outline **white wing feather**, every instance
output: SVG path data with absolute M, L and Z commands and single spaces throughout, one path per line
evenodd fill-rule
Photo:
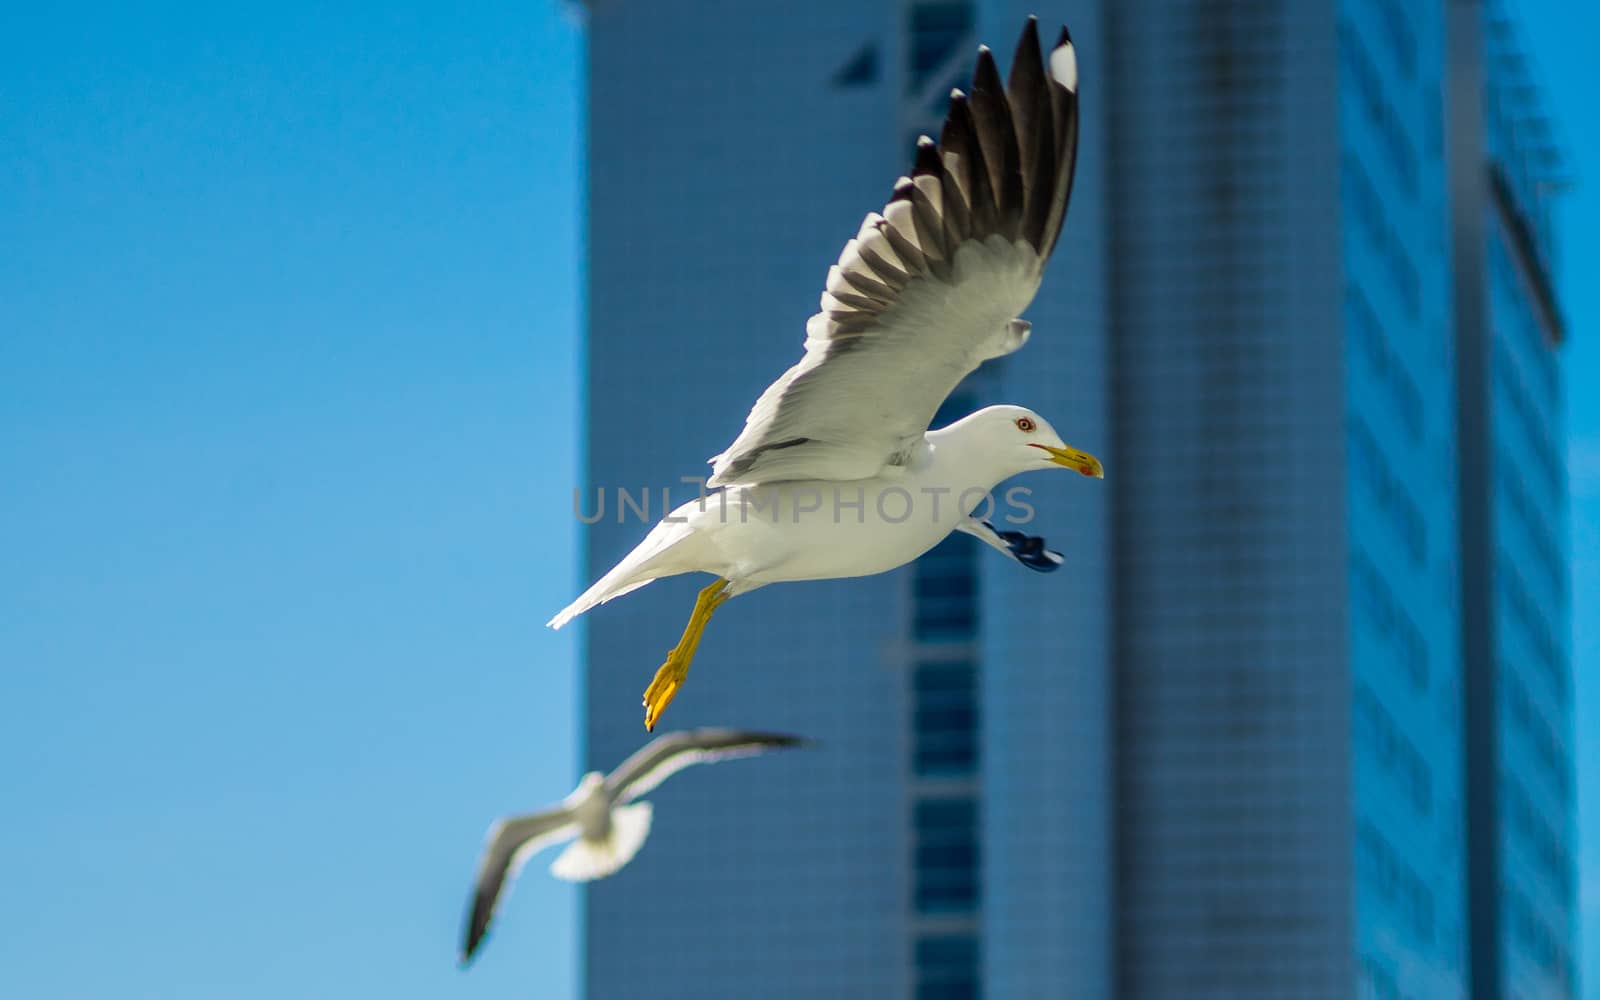
M 986 360 L 1015 351 L 1027 340 L 1028 325 L 1015 319 L 1033 299 L 1064 219 L 1074 169 L 1077 132 L 1076 58 L 1065 30 L 1046 64 L 1041 60 L 1035 21 L 1030 18 L 1017 49 L 1009 84 L 1002 88 L 989 50 L 981 48 L 970 98 L 956 91 L 938 146 L 924 136 L 911 177 L 902 177 L 882 215 L 871 213 L 829 272 L 820 312 L 808 322 L 804 358 L 761 394 L 733 445 L 712 459 L 711 486 L 802 479 L 848 480 L 870 477 L 902 459 L 925 432 L 939 406 L 960 381 Z

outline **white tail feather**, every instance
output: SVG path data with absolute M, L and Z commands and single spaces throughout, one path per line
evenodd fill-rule
M 551 864 L 550 871 L 555 877 L 574 882 L 588 881 L 611 875 L 632 860 L 646 840 L 652 824 L 652 806 L 648 803 L 637 803 L 614 808 L 611 815 L 611 828 L 605 839 L 595 840 L 580 837 L 569 845 Z
M 547 628 L 558 629 L 592 608 L 638 589 L 659 578 L 684 572 L 694 567 L 671 567 L 660 565 L 667 554 L 679 543 L 692 536 L 683 523 L 663 521 L 655 526 L 638 545 L 614 567 L 547 623 Z
M 634 582 L 612 590 L 608 578 L 603 578 L 545 624 L 550 628 L 558 630 L 580 615 L 595 607 L 640 588 L 652 582 L 654 578 Z

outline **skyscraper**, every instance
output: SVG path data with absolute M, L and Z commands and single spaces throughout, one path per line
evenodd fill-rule
M 1068 556 L 1062 572 L 1040 578 L 959 536 L 896 574 L 757 591 L 720 614 L 665 725 L 730 724 L 792 729 L 820 740 L 821 749 L 666 785 L 657 795 L 661 828 L 629 869 L 587 891 L 585 969 L 589 996 L 1071 997 L 1498 996 L 1571 982 L 1571 813 L 1562 520 L 1557 413 L 1559 309 L 1547 274 L 1554 241 L 1529 125 L 1495 117 L 1529 89 L 1496 53 L 1505 12 L 1472 4 L 1423 10 L 1396 0 L 1084 0 L 1038 12 L 1071 25 L 1080 50 L 1083 115 L 1077 185 L 1062 241 L 1033 307 L 1031 344 L 967 380 L 938 420 L 1002 399 L 1032 406 L 1107 463 L 1106 483 L 1029 476 L 1037 532 Z M 691 498 L 699 460 L 727 445 L 760 390 L 795 360 L 828 263 L 909 163 L 914 136 L 936 132 L 951 86 L 964 86 L 979 39 L 1004 55 L 1031 5 L 1015 0 L 832 1 L 762 6 L 700 0 L 594 1 L 589 8 L 590 189 L 587 488 L 589 575 L 624 553 L 648 527 L 617 495 Z M 661 582 L 593 614 L 585 627 L 587 763 L 608 767 L 644 740 L 636 699 L 687 618 L 694 583 Z
M 1483 7 L 1452 8 L 1452 149 L 1460 416 L 1463 646 L 1466 688 L 1468 802 L 1466 833 L 1471 901 L 1470 976 L 1473 997 L 1576 996 L 1574 806 L 1565 454 L 1559 352 L 1566 333 L 1552 274 L 1558 250 L 1551 215 L 1553 197 L 1566 183 L 1565 166 L 1510 12 L 1497 0 Z

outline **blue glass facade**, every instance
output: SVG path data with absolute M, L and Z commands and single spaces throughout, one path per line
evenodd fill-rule
M 1359 822 L 1351 790 L 1361 764 L 1352 748 L 1354 635 L 1351 553 L 1372 514 L 1352 508 L 1346 459 L 1349 422 L 1343 190 L 1348 146 L 1343 133 L 1355 96 L 1344 82 L 1332 3 L 1136 0 L 1111 6 L 1112 108 L 1112 410 L 1116 463 L 1106 465 L 1114 512 L 1116 996 L 1221 1000 L 1353 996 L 1358 965 L 1355 884 L 1402 856 L 1375 817 L 1357 853 Z M 1372 415 L 1372 434 L 1388 436 L 1387 415 Z
M 1452 154 L 1459 353 L 1463 629 L 1467 690 L 1467 826 L 1471 975 L 1474 998 L 1579 997 L 1575 958 L 1572 758 L 1565 484 L 1559 354 L 1565 328 L 1551 277 L 1557 246 L 1551 220 L 1553 197 L 1564 181 L 1561 158 L 1513 18 L 1503 4 L 1451 7 L 1452 63 L 1467 68 L 1452 79 Z
M 1342 184 L 1349 590 L 1354 904 L 1359 995 L 1390 998 L 1459 997 L 1467 995 L 1465 858 L 1461 843 L 1464 758 L 1459 615 L 1454 340 L 1448 187 L 1444 142 L 1446 27 L 1443 17 L 1395 0 L 1340 0 L 1338 15 Z
M 1498 997 L 1577 997 L 1574 799 L 1571 764 L 1572 691 L 1567 551 L 1567 495 L 1562 394 L 1558 352 L 1564 332 L 1551 281 L 1557 248 L 1551 220 L 1552 195 L 1562 179 L 1548 121 L 1542 121 L 1525 54 L 1517 47 L 1515 25 L 1502 3 L 1485 4 L 1484 144 L 1487 154 L 1484 257 L 1487 355 L 1488 452 L 1493 467 L 1486 486 L 1492 611 L 1490 665 L 1494 686 L 1494 752 L 1481 777 L 1498 782 L 1494 838 Z

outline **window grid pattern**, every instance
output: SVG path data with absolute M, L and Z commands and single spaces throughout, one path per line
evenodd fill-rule
M 1420 319 L 1422 294 L 1421 281 L 1416 265 L 1390 215 L 1389 207 L 1379 193 L 1361 160 L 1348 154 L 1343 160 L 1343 170 L 1345 198 L 1357 228 L 1366 242 L 1368 249 L 1384 261 L 1386 273 L 1409 321 L 1415 324 Z
M 1363 885 L 1379 895 L 1391 907 L 1403 915 L 1405 927 L 1420 946 L 1432 945 L 1435 931 L 1434 898 L 1430 883 L 1413 868 L 1383 833 L 1370 821 L 1363 819 L 1358 823 L 1356 856 L 1358 873 L 1362 876 Z
M 1394 106 L 1392 93 L 1383 86 L 1377 69 L 1360 33 L 1347 18 L 1341 18 L 1338 26 L 1342 76 L 1350 85 L 1365 114 L 1367 124 L 1378 140 L 1377 144 L 1384 154 L 1383 158 L 1406 197 L 1415 200 L 1418 195 L 1418 155 Z
M 1565 747 L 1555 729 L 1536 705 L 1520 675 L 1521 671 L 1509 663 L 1503 663 L 1498 672 L 1505 691 L 1503 698 L 1509 717 L 1510 729 L 1524 745 L 1530 749 L 1544 778 L 1545 786 L 1563 809 L 1570 809 L 1573 804 L 1573 768 Z
M 980 721 L 979 672 L 975 654 L 979 624 L 978 551 L 973 539 L 954 534 L 911 565 L 911 635 L 915 652 L 910 677 L 910 783 L 911 834 L 912 992 L 916 1000 L 972 1000 L 982 995 L 978 919 L 981 902 L 981 804 L 978 790 Z M 952 394 L 934 417 L 933 426 L 944 426 L 973 409 L 972 393 L 964 389 Z
M 1462 781 L 1460 614 L 1456 591 L 1460 549 L 1453 516 L 1458 502 L 1452 286 L 1442 95 L 1446 76 L 1443 10 L 1426 16 L 1401 0 L 1340 0 L 1337 15 L 1346 352 L 1346 491 L 1350 526 L 1351 730 L 1354 758 L 1354 845 L 1358 994 L 1373 997 L 1463 997 L 1467 978 L 1465 866 L 1459 843 Z
M 1376 436 L 1360 416 L 1352 413 L 1349 422 L 1349 443 L 1348 458 L 1352 478 L 1364 494 L 1381 512 L 1413 566 L 1420 568 L 1427 563 L 1427 527 L 1420 508 L 1390 462 Z
M 1359 549 L 1353 550 L 1351 560 L 1352 603 L 1371 633 L 1387 647 L 1383 652 L 1386 660 L 1400 669 L 1416 692 L 1425 691 L 1429 684 L 1429 666 L 1428 645 L 1420 629 L 1404 608 L 1398 596 L 1367 554 Z
M 1425 407 L 1416 380 L 1403 360 L 1358 282 L 1352 281 L 1346 291 L 1347 324 L 1356 354 L 1373 381 L 1379 384 L 1394 416 L 1405 429 L 1412 444 L 1421 443 L 1425 432 Z
M 1432 775 L 1430 766 L 1391 713 L 1366 683 L 1358 680 L 1356 684 L 1353 712 L 1354 733 L 1360 750 L 1372 755 L 1379 768 L 1395 782 L 1421 818 L 1432 814 Z

